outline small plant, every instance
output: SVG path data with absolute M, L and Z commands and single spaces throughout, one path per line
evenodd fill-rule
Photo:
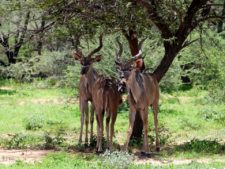
M 27 137 L 25 134 L 21 133 L 18 133 L 16 134 L 8 141 L 7 146 L 9 149 L 16 148 L 21 148 L 25 147 L 25 141 Z
M 129 144 L 129 146 L 136 147 L 140 147 L 138 146 L 143 144 L 143 133 L 141 138 L 131 138 Z M 147 135 L 149 136 L 147 137 L 151 139 L 153 137 L 151 135 Z
M 101 163 L 101 168 L 114 169 L 124 169 L 128 168 L 130 164 L 131 164 L 134 157 L 128 153 L 126 152 L 121 151 L 117 151 L 111 152 L 107 150 L 102 156 L 101 154 L 102 158 Z
M 57 147 L 58 146 L 62 145 L 62 144 L 65 140 L 65 138 L 63 137 L 65 133 L 64 131 L 58 131 L 60 132 L 56 133 L 56 135 L 52 135 L 48 132 L 45 132 L 44 137 L 45 142 L 44 144 L 44 148 L 47 149 L 52 149 Z
M 45 140 L 44 146 L 46 149 L 50 149 L 55 148 L 58 146 L 62 146 L 62 144 L 63 144 L 65 140 L 64 135 L 66 134 L 65 130 L 66 131 L 64 124 L 60 122 L 59 124 L 58 122 L 56 126 L 51 126 L 54 128 L 51 128 L 48 132 L 47 130 L 44 134 L 44 142 Z
M 167 128 L 163 125 L 162 124 L 159 128 L 159 135 L 160 145 L 164 145 L 169 143 L 169 140 L 171 133 L 170 133 L 168 128 Z
M 37 130 L 43 127 L 44 125 L 44 120 L 43 116 L 37 115 L 35 115 L 30 117 L 25 119 L 24 118 L 25 128 L 27 130 Z
M 221 144 L 216 140 L 204 140 L 194 139 L 189 142 L 188 142 L 176 147 L 176 150 L 179 151 L 192 151 L 200 153 L 200 152 L 205 153 L 224 153 L 225 151 L 225 144 Z
M 206 108 L 202 110 L 202 111 L 198 114 L 203 117 L 204 120 L 213 120 L 218 122 L 222 124 L 223 126 L 225 123 L 225 111 L 224 109 L 219 111 L 217 110 L 212 109 L 214 108 Z

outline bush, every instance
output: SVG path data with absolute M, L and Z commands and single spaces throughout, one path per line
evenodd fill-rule
M 36 115 L 29 117 L 25 119 L 24 118 L 25 128 L 27 130 L 37 130 L 43 127 L 45 122 L 44 119 L 44 117 L 40 115 Z
M 112 152 L 108 151 L 104 151 L 106 152 L 102 155 L 101 166 L 101 168 L 108 169 L 124 169 L 128 168 L 130 164 L 131 164 L 134 157 L 126 152 L 120 151 L 116 151 Z
M 200 87 L 209 91 L 209 95 L 211 99 L 207 99 L 211 102 L 225 102 L 225 66 L 225 39 L 217 33 L 209 30 L 203 33 L 202 38 L 202 47 L 197 44 L 191 46 L 182 51 L 179 57 L 183 60 L 184 63 L 189 63 L 189 68 L 186 73 L 187 73 L 194 85 L 200 86 Z M 198 36 L 195 33 L 194 36 Z
M 33 148 L 38 147 L 42 142 L 43 141 L 41 137 L 32 135 L 25 133 L 17 133 L 15 134 L 11 137 L 3 140 L 2 146 L 10 149 L 16 149 Z
M 71 55 L 64 52 L 46 52 L 42 54 L 44 55 L 27 58 L 26 58 L 20 62 L 18 62 L 7 67 L 1 67 L 0 70 L 0 75 L 4 78 L 11 78 L 17 80 L 15 81 L 24 82 L 29 82 L 33 81 L 34 78 L 45 78 L 55 76 L 57 76 L 57 81 L 60 81 L 60 77 L 64 76 L 64 72 L 67 68 L 68 65 L 72 65 L 74 64 L 74 60 L 71 56 Z
M 57 148 L 59 146 L 63 146 L 63 144 L 65 140 L 64 135 L 66 134 L 67 126 L 63 123 L 60 121 L 55 121 L 49 120 L 48 122 L 47 120 L 48 130 L 45 131 L 44 136 L 44 148 L 47 149 Z
M 7 144 L 7 147 L 11 149 L 14 148 L 24 148 L 25 146 L 25 141 L 27 138 L 27 136 L 26 135 L 22 133 L 17 133 L 19 134 L 15 134 Z
M 203 108 L 199 113 L 200 116 L 205 120 L 213 120 L 223 125 L 225 125 L 225 109 L 217 110 L 213 108 L 209 107 L 211 108 Z
M 62 144 L 65 140 L 65 138 L 63 137 L 65 133 L 65 131 L 64 130 L 60 130 L 54 135 L 48 132 L 45 132 L 44 137 L 44 148 L 46 149 L 50 149 L 55 148 L 60 145 L 62 145 Z
M 221 144 L 216 140 L 204 140 L 195 139 L 191 140 L 191 141 L 178 146 L 176 148 L 177 151 L 192 151 L 200 153 L 224 153 L 225 151 L 225 144 Z

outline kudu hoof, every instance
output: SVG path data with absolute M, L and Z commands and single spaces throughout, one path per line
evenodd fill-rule
M 152 155 L 148 152 L 141 151 L 141 156 L 144 157 L 150 158 L 151 156 Z

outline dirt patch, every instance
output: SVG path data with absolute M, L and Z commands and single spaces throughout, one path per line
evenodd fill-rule
M 1 86 L 0 89 L 3 90 L 13 90 L 13 88 L 9 86 Z
M 34 104 L 65 104 L 66 100 L 67 99 L 61 98 L 47 99 L 42 99 L 44 98 L 40 99 L 33 99 L 30 101 Z
M 19 160 L 24 161 L 22 162 L 30 163 L 41 162 L 46 155 L 55 151 L 51 150 L 10 150 L 0 149 L 0 164 L 2 164 L 9 165 L 14 163 Z M 162 165 L 172 165 L 170 164 L 176 165 L 189 164 L 193 162 L 195 162 L 207 164 L 215 162 L 225 163 L 223 157 L 215 159 L 211 158 L 188 159 L 175 159 L 173 158 L 169 159 L 165 159 L 157 157 L 147 158 L 140 158 L 137 156 L 136 155 L 134 162 L 136 164 L 143 164 Z M 72 153 L 81 154 L 88 152 L 72 151 L 68 153 Z M 89 151 L 88 153 L 94 153 L 93 151 Z
M 54 151 L 44 150 L 8 150 L 0 149 L 0 163 L 3 164 L 12 164 L 19 160 L 29 163 L 40 162 L 44 156 L 45 156 L 49 153 Z
M 56 105 L 63 104 L 78 104 L 79 102 L 77 98 L 74 98 L 70 99 L 72 98 L 67 99 L 63 98 L 48 98 L 46 99 L 42 98 L 40 99 L 33 99 L 20 101 L 18 104 L 20 105 L 24 105 L 29 103 L 36 104 L 44 105 L 47 104 L 58 104 Z

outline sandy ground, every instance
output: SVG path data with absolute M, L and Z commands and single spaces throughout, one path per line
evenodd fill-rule
M 9 165 L 14 163 L 19 160 L 29 163 L 41 162 L 44 157 L 49 153 L 55 152 L 51 150 L 12 150 L 0 149 L 0 163 L 3 164 Z M 207 163 L 218 162 L 225 163 L 225 159 L 221 158 L 215 159 L 206 158 L 192 159 L 168 159 L 154 158 L 156 157 L 150 158 L 138 158 L 137 155 L 133 163 L 140 164 L 146 164 L 161 165 L 165 165 L 172 164 L 177 165 L 188 164 L 194 162 L 203 163 Z
M 12 164 L 19 160 L 29 163 L 40 162 L 43 158 L 45 156 L 49 153 L 54 151 L 44 150 L 10 150 L 0 149 L 0 163 L 3 164 Z

